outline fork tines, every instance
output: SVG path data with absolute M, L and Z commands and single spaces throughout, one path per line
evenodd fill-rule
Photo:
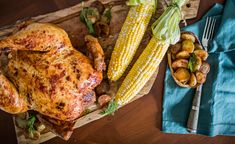
M 206 51 L 207 49 L 209 39 L 210 41 L 213 37 L 215 28 L 216 20 L 215 18 L 207 17 L 205 26 L 202 39 L 202 44 L 204 47 Z
M 207 17 L 206 22 L 205 29 L 204 30 L 203 37 L 208 39 L 209 40 L 213 38 L 214 32 L 216 21 L 216 19 L 209 17 Z

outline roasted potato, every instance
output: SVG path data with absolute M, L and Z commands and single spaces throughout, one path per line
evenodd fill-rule
M 203 50 L 203 47 L 198 43 L 196 43 L 195 46 L 195 50 Z
M 105 8 L 104 3 L 103 5 L 100 1 L 96 1 L 92 3 L 91 6 L 92 7 L 97 8 L 98 12 L 101 14 L 104 12 Z
M 207 51 L 204 50 L 198 39 L 193 33 L 189 32 L 183 32 L 182 31 L 180 40 L 174 45 L 171 45 L 170 49 L 168 51 L 168 55 L 167 55 L 169 67 L 170 67 L 171 73 L 175 81 L 179 86 L 184 87 L 195 87 L 205 82 L 207 74 L 210 70 L 210 66 L 205 60 L 207 59 L 208 55 Z
M 195 42 L 195 38 L 194 35 L 193 35 L 189 33 L 183 33 L 181 36 L 181 38 L 185 40 L 189 40 L 193 42 L 194 43 Z
M 210 70 L 210 66 L 207 62 L 203 61 L 201 66 L 199 70 L 201 72 L 205 74 L 207 74 Z
M 178 68 L 174 74 L 175 78 L 182 83 L 186 84 L 189 80 L 190 78 L 190 74 L 188 70 L 189 69 L 182 68 Z
M 182 44 L 180 43 L 176 43 L 176 44 L 171 46 L 170 49 L 171 53 L 175 54 L 179 52 L 181 49 Z
M 176 54 L 171 53 L 171 56 L 172 60 L 176 60 Z
M 196 75 L 195 77 L 194 73 L 191 73 L 190 79 L 188 84 L 189 84 L 190 87 L 192 87 L 196 86 L 197 82 Z
M 175 61 L 172 63 L 172 68 L 174 69 L 181 68 L 179 67 L 184 68 L 188 68 L 188 60 L 184 59 L 179 59 Z
M 109 25 L 106 23 L 99 21 L 97 22 L 96 22 L 94 26 L 95 30 L 95 31 L 98 36 L 105 37 L 109 36 L 110 30 Z
M 188 51 L 189 53 L 193 53 L 194 49 L 194 43 L 190 40 L 184 40 L 182 43 L 182 50 L 184 51 Z
M 196 50 L 195 49 L 194 54 L 199 57 L 203 60 L 205 61 L 208 57 L 208 53 L 204 50 Z
M 176 54 L 176 58 L 179 59 L 187 59 L 191 56 L 190 55 L 188 51 L 180 51 L 180 52 Z
M 206 80 L 206 74 L 201 73 L 203 72 L 197 71 L 196 72 L 196 78 L 198 83 L 203 84 Z

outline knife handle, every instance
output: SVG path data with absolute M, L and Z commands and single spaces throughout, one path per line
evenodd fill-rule
M 187 128 L 188 132 L 192 133 L 196 133 L 197 132 L 197 128 L 199 115 L 200 103 L 201 99 L 202 85 L 199 85 L 196 90 L 196 92 L 194 96 L 191 110 L 189 116 L 187 124 Z

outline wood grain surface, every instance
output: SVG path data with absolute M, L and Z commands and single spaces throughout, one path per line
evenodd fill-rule
M 151 143 L 164 144 L 176 144 L 180 143 L 189 144 L 235 144 L 235 137 L 223 136 L 210 137 L 198 135 L 165 134 L 160 131 L 161 126 L 162 99 L 164 83 L 163 83 L 166 65 L 166 58 L 161 64 L 159 74 L 150 93 L 146 96 L 141 98 L 117 111 L 114 116 L 109 116 L 84 126 L 76 130 L 69 141 L 65 142 L 59 138 L 55 138 L 47 142 L 48 144 L 53 143 L 59 144 L 65 143 L 98 144 L 139 144 Z M 78 3 L 80 0 L 30 0 L 0 0 L 0 26 L 12 23 L 19 19 L 43 14 L 68 7 Z M 1 142 L 12 144 L 16 143 L 16 138 L 11 115 L 7 114 L 4 112 L 0 111 L 0 134 Z M 201 0 L 199 12 L 197 18 L 187 22 L 192 23 L 196 21 L 216 2 L 224 3 L 224 0 Z

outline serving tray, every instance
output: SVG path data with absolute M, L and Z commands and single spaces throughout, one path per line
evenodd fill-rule
M 30 18 L 30 21 L 39 22 L 46 22 L 53 23 L 63 28 L 68 34 L 70 38 L 72 43 L 78 50 L 82 50 L 84 43 L 84 36 L 88 33 L 86 28 L 84 24 L 80 22 L 79 16 L 82 9 L 84 7 L 90 6 L 95 0 L 88 0 L 90 1 L 85 1 L 71 7 L 54 12 Z M 129 9 L 129 7 L 125 5 L 125 0 L 99 0 L 106 6 L 112 6 L 112 19 L 110 25 L 110 30 L 111 30 L 109 38 L 99 38 L 99 41 L 104 50 L 114 47 L 119 32 L 122 26 Z M 90 113 L 81 117 L 76 120 L 75 128 L 78 128 L 86 124 L 99 119 L 105 116 L 100 114 L 101 110 L 95 104 Z M 36 140 L 27 139 L 23 134 L 22 130 L 15 126 L 16 135 L 17 137 L 18 143 L 31 143 L 29 144 L 37 143 L 41 143 L 53 138 L 57 136 L 51 132 L 47 132 L 41 135 L 40 139 Z M 124 75 L 120 80 L 110 85 L 114 92 L 116 91 L 126 74 L 129 70 L 133 64 L 133 63 L 138 57 L 146 46 L 151 37 L 151 31 L 149 27 L 141 43 L 139 48 L 136 53 L 134 59 Z M 196 17 L 199 5 L 200 0 L 190 0 L 188 4 L 183 7 L 184 19 L 190 19 Z M 154 74 L 142 90 L 138 93 L 133 101 L 149 93 L 150 90 L 156 78 L 158 73 L 158 69 L 157 68 Z M 26 20 L 19 20 L 14 24 L 6 26 L 0 28 L 0 38 L 6 37 L 13 32 L 17 30 L 17 25 Z M 154 17 L 152 21 L 160 14 L 169 3 L 169 0 L 158 0 L 158 8 L 156 16 Z

